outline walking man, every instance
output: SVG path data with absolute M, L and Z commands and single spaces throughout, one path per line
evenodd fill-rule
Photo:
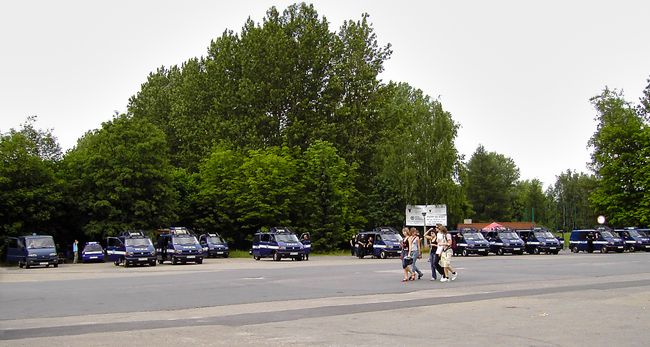
M 78 254 L 78 240 L 75 239 L 73 245 L 73 263 L 77 264 Z

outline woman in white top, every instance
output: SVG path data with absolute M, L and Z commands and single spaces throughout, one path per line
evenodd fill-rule
M 438 251 L 440 255 L 440 265 L 444 268 L 445 276 L 441 280 L 441 282 L 446 282 L 450 280 L 456 280 L 457 274 L 451 266 L 451 259 L 453 254 L 452 245 L 452 241 L 451 234 L 448 233 L 446 227 L 441 226 L 437 237 L 438 243 Z

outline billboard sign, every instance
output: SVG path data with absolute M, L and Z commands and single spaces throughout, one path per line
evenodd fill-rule
M 446 205 L 407 205 L 405 213 L 406 219 L 405 226 L 424 226 L 426 217 L 426 226 L 433 226 L 437 224 L 441 224 L 447 227 L 447 210 Z

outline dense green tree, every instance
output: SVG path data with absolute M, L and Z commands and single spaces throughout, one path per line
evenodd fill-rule
M 358 204 L 358 193 L 354 185 L 355 181 L 355 166 L 347 164 L 344 159 L 339 156 L 335 148 L 327 142 L 316 141 L 303 153 L 300 178 L 303 191 L 299 198 L 299 204 L 300 212 L 296 219 L 294 224 L 300 232 L 309 231 L 313 240 L 314 249 L 323 250 L 331 250 L 345 244 L 355 228 L 363 226 L 365 221 L 356 209 Z
M 622 92 L 606 89 L 600 95 L 591 99 L 593 105 L 597 112 L 596 120 L 598 123 L 596 131 L 588 143 L 593 148 L 591 166 L 598 179 L 598 185 L 590 198 L 599 213 L 604 214 L 612 225 L 622 226 L 650 224 L 650 128 L 632 105 L 625 100 Z
M 528 221 L 543 225 L 547 225 L 549 214 L 548 210 L 549 204 L 546 196 L 542 188 L 542 183 L 537 179 L 525 180 L 516 182 L 514 189 L 514 196 L 512 212 L 513 212 L 513 219 L 519 221 Z
M 589 202 L 589 197 L 596 187 L 597 183 L 595 176 L 568 170 L 556 177 L 556 181 L 553 186 L 548 189 L 546 194 L 551 203 L 550 205 L 548 226 L 558 230 L 562 230 L 569 231 L 574 229 L 589 228 L 595 226 L 597 214 Z
M 127 229 L 152 229 L 167 226 L 176 220 L 175 210 L 177 201 L 177 194 L 172 188 L 172 167 L 169 162 L 164 133 L 149 122 L 123 115 L 103 124 L 101 129 L 87 133 L 78 142 L 76 147 L 67 154 L 63 162 L 63 173 L 68 185 L 67 195 L 76 208 L 74 218 L 79 222 L 79 226 L 90 239 L 116 234 Z
M 13 130 L 6 134 L 0 135 L 0 196 L 0 245 L 4 245 L 4 237 L 36 232 L 44 232 L 50 234 L 54 234 L 53 224 L 58 206 L 62 198 L 61 189 L 61 183 L 55 175 L 56 166 L 52 159 L 51 152 L 44 150 L 42 142 L 34 142 L 34 138 L 30 136 L 38 132 L 31 125 L 18 131 Z M 48 138 L 53 139 L 49 132 L 44 132 Z
M 519 177 L 519 170 L 512 159 L 495 152 L 487 152 L 483 146 L 479 145 L 467 164 L 467 189 L 468 197 L 472 205 L 474 212 L 475 219 L 482 221 L 499 220 L 511 220 L 513 216 L 512 206 L 513 198 L 514 186 Z

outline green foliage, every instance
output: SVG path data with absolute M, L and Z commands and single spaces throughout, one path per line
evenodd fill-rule
M 499 220 L 511 220 L 513 215 L 512 206 L 514 198 L 514 186 L 519 177 L 519 171 L 512 159 L 504 156 L 495 152 L 487 152 L 483 146 L 480 144 L 467 165 L 467 189 L 468 197 L 471 203 L 477 219 L 482 221 Z
M 590 198 L 599 213 L 604 214 L 612 225 L 650 225 L 650 127 L 644 121 L 640 114 L 635 111 L 634 107 L 625 100 L 622 93 L 605 89 L 600 95 L 591 99 L 593 105 L 597 112 L 597 130 L 588 143 L 593 147 L 591 166 L 599 180 L 597 188 L 592 194 Z
M 68 184 L 67 196 L 76 208 L 71 217 L 78 221 L 85 234 L 92 239 L 114 234 L 127 229 L 152 229 L 168 225 L 177 218 L 174 213 L 177 201 L 177 194 L 172 188 L 172 170 L 167 154 L 164 133 L 148 122 L 123 115 L 101 125 L 101 129 L 87 134 L 78 141 L 77 147 L 69 152 L 63 161 L 64 167 L 63 174 Z
M 538 224 L 547 225 L 549 214 L 549 205 L 547 198 L 542 189 L 542 182 L 537 179 L 516 182 L 514 189 L 514 197 L 512 210 L 513 212 L 513 219 L 519 221 L 528 221 L 535 222 Z
M 589 228 L 593 227 L 596 221 L 597 215 L 589 202 L 589 197 L 595 189 L 597 184 L 596 178 L 592 175 L 574 172 L 568 170 L 558 176 L 554 185 L 547 190 L 546 194 L 550 202 L 549 216 L 547 225 L 557 230 L 562 230 L 569 231 L 574 229 Z

